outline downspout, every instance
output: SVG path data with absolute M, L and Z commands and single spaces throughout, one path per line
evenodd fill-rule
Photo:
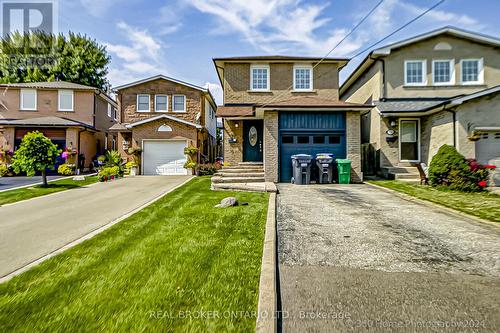
M 381 61 L 382 65 L 382 98 L 384 101 L 387 97 L 387 92 L 386 75 L 386 71 L 385 60 L 382 58 L 378 59 Z
M 443 107 L 442 111 L 444 111 L 452 113 L 453 127 L 453 145 L 456 149 L 456 110 L 452 109 L 446 109 L 446 105 L 443 105 Z

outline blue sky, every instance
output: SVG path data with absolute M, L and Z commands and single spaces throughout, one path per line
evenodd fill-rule
M 59 31 L 64 33 L 70 30 L 87 34 L 105 45 L 112 57 L 109 78 L 114 86 L 153 75 L 164 74 L 202 86 L 209 85 L 219 103 L 222 102 L 220 87 L 211 58 L 226 56 L 274 54 L 322 56 L 346 34 L 379 0 L 194 0 L 148 0 L 59 0 Z M 439 7 L 381 45 L 446 25 L 450 25 L 495 36 L 500 36 L 499 24 L 500 0 L 448 0 Z M 384 0 L 384 2 L 370 18 L 334 52 L 331 56 L 350 56 L 379 39 L 434 4 L 438 0 Z M 358 57 L 351 62 L 341 73 L 341 82 L 362 58 Z

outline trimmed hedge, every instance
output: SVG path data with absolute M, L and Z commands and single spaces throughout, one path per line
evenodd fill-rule
M 432 160 L 429 169 L 429 181 L 432 186 L 446 186 L 450 189 L 466 192 L 477 192 L 484 191 L 487 185 L 489 173 L 485 167 L 476 161 L 471 159 L 467 160 L 452 145 L 442 145 Z

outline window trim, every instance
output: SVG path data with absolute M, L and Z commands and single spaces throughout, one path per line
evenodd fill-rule
M 432 62 L 432 84 L 435 86 L 444 86 L 455 85 L 456 80 L 455 79 L 455 60 L 453 59 L 433 59 Z M 450 67 L 450 80 L 447 82 L 436 82 L 435 79 L 435 71 L 434 73 L 435 67 L 435 63 L 438 62 L 448 62 Z
M 74 112 L 74 91 L 69 89 L 59 89 L 58 92 L 58 111 L 61 112 Z M 61 106 L 61 98 L 62 92 L 71 92 L 71 103 L 72 108 L 70 109 L 62 109 Z
M 176 95 L 172 95 L 172 112 L 179 113 L 185 113 L 187 112 L 186 107 L 186 96 L 181 94 L 174 94 Z M 184 109 L 181 111 L 175 110 L 174 105 L 174 101 L 176 96 L 177 97 L 180 96 L 184 97 Z
M 460 79 L 459 81 L 461 85 L 480 85 L 484 84 L 484 58 L 467 58 L 463 59 L 460 59 Z M 463 62 L 466 61 L 478 61 L 478 81 L 463 81 Z
M 110 103 L 108 103 L 107 106 L 107 114 L 109 118 L 112 118 L 112 107 Z
M 159 112 L 161 113 L 168 112 L 169 100 L 168 95 L 164 94 L 155 94 L 154 101 L 154 108 L 155 112 Z M 157 97 L 166 97 L 166 110 L 158 110 L 157 107 Z
M 26 89 L 22 88 L 24 89 L 20 89 L 20 110 L 27 111 L 37 111 L 37 90 L 35 89 Z M 35 103 L 34 108 L 25 108 L 23 104 L 24 104 L 23 92 L 34 92 L 35 94 Z
M 407 86 L 426 86 L 427 84 L 427 60 L 425 59 L 410 59 L 404 61 L 404 74 L 403 72 L 404 78 L 404 85 Z M 422 63 L 422 74 L 423 82 L 419 83 L 411 83 L 407 82 L 407 64 L 411 62 L 418 62 Z
M 151 99 L 151 95 L 149 94 L 137 94 L 136 101 L 136 112 L 143 113 L 151 112 L 151 104 L 150 106 Z M 140 96 L 147 96 L 148 98 L 148 109 L 146 110 L 139 110 L 139 100 Z
M 250 91 L 259 92 L 269 92 L 270 90 L 270 68 L 269 64 L 252 64 L 250 67 Z M 266 79 L 267 83 L 267 87 L 265 88 L 253 88 L 253 70 L 256 69 L 266 69 L 267 73 Z
M 112 109 L 113 115 L 113 119 L 116 121 L 118 121 L 118 109 L 113 107 Z
M 313 67 L 314 66 L 310 65 L 298 64 L 300 65 L 294 65 L 293 68 L 293 91 L 300 92 L 309 92 L 313 91 Z M 299 69 L 305 69 L 309 70 L 310 74 L 310 87 L 306 89 L 300 88 L 302 89 L 297 89 L 296 86 L 296 70 L 298 70 Z

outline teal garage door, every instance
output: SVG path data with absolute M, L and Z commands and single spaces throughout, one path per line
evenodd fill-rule
M 307 154 L 314 155 L 320 153 L 332 153 L 336 159 L 346 157 L 346 121 L 345 112 L 281 112 L 279 116 L 279 133 L 280 137 L 279 144 L 280 157 L 279 162 L 279 178 L 281 182 L 290 182 L 292 175 L 292 171 L 291 156 L 297 154 Z

